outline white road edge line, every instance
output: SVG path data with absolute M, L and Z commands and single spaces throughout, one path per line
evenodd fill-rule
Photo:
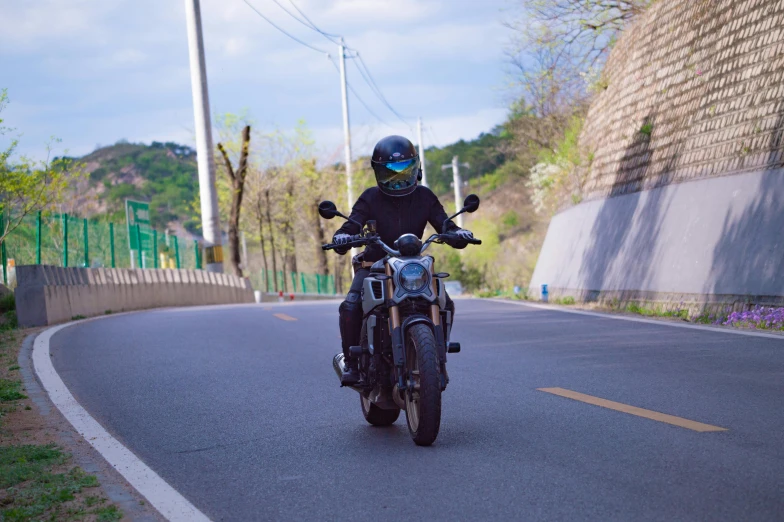
M 78 323 L 68 323 L 47 329 L 38 335 L 35 340 L 32 354 L 34 370 L 52 402 L 82 437 L 117 471 L 169 521 L 210 521 L 208 517 L 201 512 L 128 449 L 108 433 L 75 399 L 57 373 L 51 361 L 50 348 L 50 341 L 54 333 Z
M 605 313 L 568 309 L 560 307 L 501 299 L 489 298 L 488 301 L 528 307 L 544 310 L 618 320 L 681 328 L 711 332 L 721 334 L 727 334 L 766 338 L 784 341 L 784 336 L 780 335 L 760 332 L 738 330 L 727 328 L 719 328 L 708 326 L 689 324 L 684 324 L 676 322 L 624 316 Z

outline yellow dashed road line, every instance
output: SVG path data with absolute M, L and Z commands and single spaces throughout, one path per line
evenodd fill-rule
M 699 432 L 708 432 L 727 431 L 727 429 L 686 419 L 679 417 L 620 403 L 561 388 L 541 388 L 537 390 L 544 392 L 586 403 L 661 422 L 670 424 Z
M 297 321 L 297 319 L 286 314 L 282 313 L 277 313 L 273 315 L 279 319 L 286 321 Z

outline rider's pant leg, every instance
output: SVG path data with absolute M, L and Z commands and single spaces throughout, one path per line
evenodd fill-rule
M 356 271 L 352 284 L 346 298 L 339 308 L 339 324 L 342 341 L 343 354 L 349 358 L 349 347 L 358 345 L 360 340 L 362 321 L 363 317 L 361 297 L 361 291 L 364 280 L 370 273 L 369 269 L 361 269 Z

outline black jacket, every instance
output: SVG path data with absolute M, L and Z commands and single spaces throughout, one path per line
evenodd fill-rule
M 395 197 L 384 194 L 377 186 L 365 190 L 354 205 L 349 217 L 363 225 L 369 220 L 375 220 L 378 234 L 384 243 L 394 248 L 393 243 L 403 234 L 412 233 L 421 239 L 428 221 L 438 233 L 443 233 L 441 229 L 444 221 L 448 217 L 437 197 L 428 187 L 418 186 L 410 195 Z M 369 245 L 364 252 L 364 261 L 376 261 L 385 257 L 385 252 L 377 245 Z M 344 234 L 355 235 L 360 233 L 360 226 L 347 220 L 334 234 Z M 447 222 L 446 233 L 460 230 L 452 220 Z

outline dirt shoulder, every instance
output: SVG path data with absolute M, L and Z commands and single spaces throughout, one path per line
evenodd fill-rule
M 163 519 L 63 418 L 51 403 L 35 377 L 31 358 L 33 339 L 42 329 L 0 329 L 0 520 L 52 520 L 105 521 L 127 520 L 158 521 Z
M 613 316 L 652 320 L 665 323 L 674 323 L 691 325 L 723 331 L 733 331 L 752 332 L 769 335 L 778 336 L 784 338 L 784 328 L 780 323 L 772 325 L 759 324 L 749 321 L 737 320 L 728 324 L 727 319 L 732 316 L 730 310 L 723 314 L 714 315 L 706 313 L 698 314 L 692 312 L 687 308 L 674 307 L 668 309 L 650 305 L 646 306 L 633 303 L 627 303 L 621 306 L 596 303 L 588 303 L 571 301 L 565 302 L 561 300 L 548 303 L 500 296 L 493 298 L 524 304 L 528 304 L 556 309 L 590 312 Z M 747 312 L 751 314 L 755 312 Z

